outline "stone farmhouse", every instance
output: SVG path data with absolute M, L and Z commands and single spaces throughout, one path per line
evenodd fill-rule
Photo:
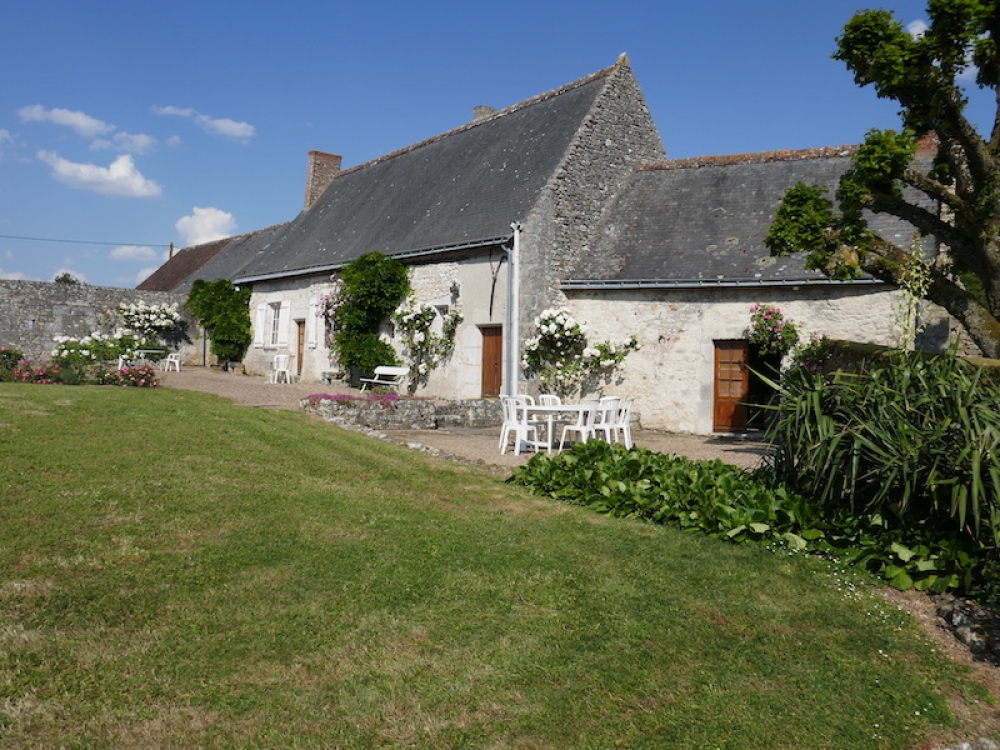
M 183 249 L 138 288 L 185 293 L 194 279 L 227 279 L 252 288 L 251 313 L 254 340 L 243 363 L 248 373 L 265 374 L 276 354 L 289 353 L 299 379 L 318 382 L 332 368 L 320 304 L 331 289 L 331 273 L 371 250 L 387 254 L 407 265 L 418 302 L 434 306 L 442 317 L 457 306 L 463 318 L 450 359 L 432 373 L 419 394 L 447 398 L 474 398 L 535 390 L 520 370 L 521 348 L 542 309 L 564 306 L 588 328 L 591 342 L 638 337 L 641 349 L 630 354 L 611 381 L 599 384 L 604 393 L 633 397 L 644 427 L 700 434 L 744 431 L 746 414 L 732 405 L 746 396 L 749 310 L 754 303 L 777 304 L 803 331 L 874 343 L 890 343 L 894 334 L 892 307 L 897 291 L 872 279 L 838 283 L 805 268 L 803 257 L 771 258 L 762 241 L 785 190 L 800 181 L 835 186 L 853 151 L 848 147 L 670 161 L 626 55 L 609 68 L 503 110 L 476 107 L 473 120 L 446 133 L 345 170 L 338 155 L 310 152 L 304 211 L 288 223 L 215 243 Z M 882 231 L 909 245 L 912 228 L 883 224 Z

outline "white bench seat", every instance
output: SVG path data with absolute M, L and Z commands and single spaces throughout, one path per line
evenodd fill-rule
M 377 366 L 375 370 L 372 378 L 361 378 L 361 390 L 366 390 L 368 386 L 396 388 L 409 371 L 409 367 L 391 366 Z

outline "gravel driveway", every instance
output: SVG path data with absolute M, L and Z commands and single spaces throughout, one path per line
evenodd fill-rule
M 270 384 L 264 378 L 224 372 L 202 367 L 186 367 L 180 372 L 161 373 L 159 377 L 164 387 L 200 391 L 213 394 L 232 400 L 237 404 L 251 407 L 299 410 L 301 399 L 316 393 L 357 393 L 340 383 L 330 386 L 314 383 Z M 496 429 L 488 430 L 471 429 L 390 431 L 383 434 L 391 441 L 438 455 L 456 457 L 468 463 L 508 468 L 525 463 L 531 454 L 516 456 L 509 452 L 501 456 L 498 449 L 499 425 Z M 683 435 L 650 430 L 634 430 L 633 435 L 635 444 L 658 452 L 671 453 L 701 460 L 718 458 L 728 463 L 745 468 L 754 468 L 766 452 L 766 445 L 752 438 Z

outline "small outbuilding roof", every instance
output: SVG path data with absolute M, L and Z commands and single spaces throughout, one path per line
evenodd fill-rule
M 624 188 L 587 257 L 573 272 L 573 278 L 563 283 L 564 288 L 623 286 L 698 286 L 809 283 L 824 283 L 828 281 L 819 271 L 806 270 L 804 253 L 774 259 L 763 243 L 785 191 L 799 182 L 829 186 L 831 197 L 841 175 L 849 166 L 855 147 L 842 147 L 669 161 L 640 168 Z

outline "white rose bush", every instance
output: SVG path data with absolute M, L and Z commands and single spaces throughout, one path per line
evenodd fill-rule
M 592 345 L 587 342 L 587 326 L 575 320 L 567 308 L 550 308 L 543 311 L 534 321 L 537 333 L 525 341 L 521 365 L 528 377 L 536 377 L 543 391 L 554 393 L 564 398 L 581 392 L 588 380 L 602 376 L 610 378 L 615 370 L 625 359 L 629 353 L 638 349 L 639 345 L 635 335 L 619 343 L 608 341 Z
M 184 335 L 184 323 L 176 304 L 152 305 L 140 301 L 136 303 L 120 303 L 115 310 L 106 312 L 104 316 L 104 326 L 118 326 L 110 333 L 93 332 L 81 337 L 57 336 L 54 340 L 55 346 L 51 353 L 52 362 L 61 372 L 61 383 L 81 383 L 85 382 L 153 387 L 157 384 L 151 368 L 147 366 L 118 368 L 118 358 L 137 359 L 140 351 L 160 350 L 165 353 L 171 341 L 177 340 Z
M 408 381 L 408 389 L 411 394 L 421 385 L 426 383 L 431 372 L 454 351 L 457 329 L 463 318 L 457 308 L 453 306 L 443 318 L 440 335 L 432 330 L 438 312 L 434 307 L 427 305 L 417 305 L 411 296 L 393 313 L 392 320 L 401 338 L 404 358 L 409 362 L 410 371 Z

